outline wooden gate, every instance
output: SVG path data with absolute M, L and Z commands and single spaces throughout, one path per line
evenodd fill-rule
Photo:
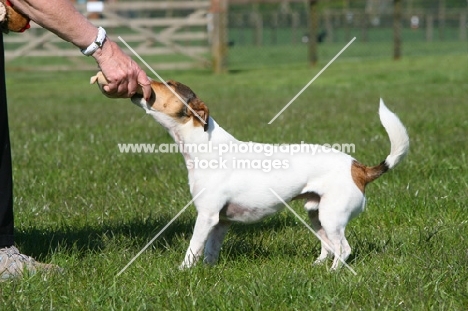
M 210 24 L 210 0 L 183 1 L 179 0 L 167 1 L 125 2 L 106 3 L 102 2 L 88 2 L 88 5 L 77 5 L 78 9 L 92 21 L 95 25 L 105 27 L 109 37 L 116 42 L 130 55 L 135 56 L 125 46 L 118 37 L 128 43 L 131 48 L 156 70 L 161 69 L 173 69 L 206 68 L 212 65 L 210 53 L 210 35 L 209 30 L 213 28 Z M 77 48 L 71 44 L 64 42 L 52 33 L 33 23 L 30 30 L 20 34 L 11 33 L 4 36 L 6 61 L 8 65 L 13 63 L 15 67 L 25 66 L 29 63 L 40 63 L 35 68 L 45 70 L 59 70 L 96 69 L 95 64 L 86 60 Z M 64 65 L 58 65 L 46 59 L 49 57 L 67 57 L 68 63 Z M 20 57 L 32 58 L 29 62 L 24 58 L 19 66 L 19 60 L 13 61 Z

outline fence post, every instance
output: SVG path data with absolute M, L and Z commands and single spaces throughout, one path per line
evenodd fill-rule
M 326 36 L 326 41 L 329 42 L 334 42 L 333 23 L 331 13 L 328 9 L 324 13 L 325 20 Z
M 263 18 L 261 14 L 258 10 L 255 11 L 250 13 L 250 18 L 253 24 L 254 28 L 254 35 L 253 37 L 255 46 L 262 46 L 263 44 Z
M 227 71 L 227 18 L 228 0 L 211 0 L 211 5 L 210 12 L 212 16 L 212 26 L 211 48 L 213 60 L 213 69 L 215 73 L 221 73 Z
M 300 17 L 298 12 L 294 11 L 292 12 L 291 13 L 291 19 L 292 35 L 291 42 L 292 44 L 296 44 L 298 40 L 297 41 L 298 36 L 298 32 L 297 30 L 300 24 Z
M 318 0 L 309 0 L 309 25 L 310 30 L 309 31 L 309 61 L 312 66 L 316 65 L 318 58 L 317 48 L 318 20 L 318 5 L 317 7 Z
M 270 26 L 271 24 L 271 44 L 273 45 L 277 45 L 278 43 L 277 36 L 279 21 L 279 16 L 278 12 L 273 12 L 272 14 L 271 21 Z
M 426 17 L 426 40 L 430 42 L 434 41 L 433 40 L 433 30 L 434 24 L 433 26 L 434 21 L 433 16 L 430 14 L 429 13 Z
M 445 37 L 445 17 L 446 19 L 445 9 L 446 5 L 445 4 L 445 0 L 439 0 L 438 19 L 438 26 L 439 40 L 444 41 Z
M 344 25 L 345 41 L 349 41 L 351 36 L 351 29 L 350 29 L 352 25 L 351 25 L 353 18 L 353 14 L 350 10 L 350 1 L 352 0 L 344 0 L 343 3 L 344 21 Z
M 359 14 L 360 18 L 360 22 L 362 29 L 361 28 L 362 37 L 362 41 L 364 42 L 368 42 L 368 32 L 369 16 L 366 12 L 362 12 L 364 13 Z
M 401 58 L 401 44 L 402 40 L 401 39 L 402 17 L 402 9 L 401 0 L 394 0 L 394 6 L 393 23 L 394 45 L 394 52 L 393 56 L 394 60 L 397 60 Z
M 459 23 L 460 31 L 460 41 L 466 41 L 467 39 L 467 16 L 466 12 L 462 12 L 464 13 L 460 13 L 460 19 Z

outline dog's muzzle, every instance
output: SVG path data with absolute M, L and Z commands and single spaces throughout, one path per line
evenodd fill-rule
M 131 99 L 132 103 L 146 110 L 152 110 L 152 106 L 156 99 L 156 95 L 154 91 L 152 89 L 151 95 L 149 100 L 147 101 L 144 99 L 142 94 L 138 93 L 132 96 Z

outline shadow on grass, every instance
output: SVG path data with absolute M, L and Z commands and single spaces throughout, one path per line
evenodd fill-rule
M 31 227 L 19 230 L 15 234 L 15 238 L 22 252 L 37 258 L 43 258 L 54 253 L 57 248 L 63 251 L 77 252 L 83 255 L 89 252 L 100 252 L 109 247 L 119 247 L 123 249 L 134 248 L 138 251 L 151 240 L 172 218 L 161 215 L 144 219 L 136 218 L 124 221 L 108 222 L 101 225 L 96 224 L 80 227 L 71 227 L 63 226 L 52 229 L 43 229 L 35 227 Z M 234 247 L 240 255 L 249 253 L 249 249 L 256 248 L 245 243 L 254 242 L 256 236 L 262 234 L 258 232 L 280 231 L 287 227 L 298 226 L 293 218 L 276 217 L 278 219 L 272 218 L 260 223 L 247 225 L 239 224 L 234 224 L 227 235 L 248 236 L 252 238 L 242 243 L 242 247 Z M 153 248 L 164 250 L 175 245 L 183 244 L 182 248 L 188 247 L 188 243 L 192 235 L 195 219 L 180 217 L 165 230 L 152 245 Z
M 22 252 L 29 255 L 40 259 L 52 254 L 58 249 L 62 252 L 71 252 L 76 253 L 80 256 L 84 256 L 88 253 L 97 252 L 104 252 L 108 248 L 121 248 L 127 250 L 130 248 L 140 249 L 145 245 L 169 222 L 171 218 L 160 217 L 156 218 L 140 219 L 136 218 L 124 221 L 108 222 L 101 225 L 95 224 L 82 227 L 68 227 L 64 226 L 59 228 L 45 230 L 33 227 L 16 232 L 15 238 Z M 153 248 L 162 249 L 167 249 L 167 245 L 174 245 L 185 236 L 190 236 L 193 226 L 193 222 L 181 219 L 176 221 L 169 226 L 153 244 Z
M 34 227 L 25 229 L 16 233 L 16 240 L 22 252 L 40 260 L 50 256 L 57 252 L 73 253 L 79 257 L 83 257 L 91 253 L 105 252 L 109 248 L 114 250 L 119 249 L 126 251 L 131 249 L 136 252 L 140 250 L 172 219 L 160 215 L 156 218 L 141 219 L 135 218 L 125 222 L 111 222 L 100 225 L 87 226 L 80 228 L 66 227 L 42 230 Z M 291 241 L 284 239 L 276 239 L 276 235 L 280 237 L 291 228 L 303 230 L 302 225 L 298 223 L 294 216 L 288 215 L 284 217 L 273 217 L 259 223 L 246 225 L 233 223 L 223 244 L 221 255 L 230 260 L 235 260 L 239 258 L 250 258 L 255 259 L 270 258 L 274 253 L 281 252 L 286 256 L 294 257 L 299 256 L 311 256 L 311 260 L 315 260 L 320 251 L 320 245 L 318 239 L 311 233 L 307 231 L 307 236 L 303 236 L 303 242 Z M 169 249 L 180 248 L 182 256 L 189 244 L 195 220 L 181 217 L 172 223 L 152 244 L 152 248 L 163 252 Z M 372 254 L 385 252 L 389 240 L 384 245 L 369 243 L 358 239 L 356 245 L 352 246 L 353 252 L 347 262 L 350 263 Z

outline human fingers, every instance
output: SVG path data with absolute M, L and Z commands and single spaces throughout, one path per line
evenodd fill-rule
M 142 94 L 143 92 L 143 98 L 148 101 L 151 96 L 152 91 L 150 79 L 147 77 L 146 73 L 142 70 L 141 70 L 138 75 L 137 80 L 138 84 L 141 88 Z

